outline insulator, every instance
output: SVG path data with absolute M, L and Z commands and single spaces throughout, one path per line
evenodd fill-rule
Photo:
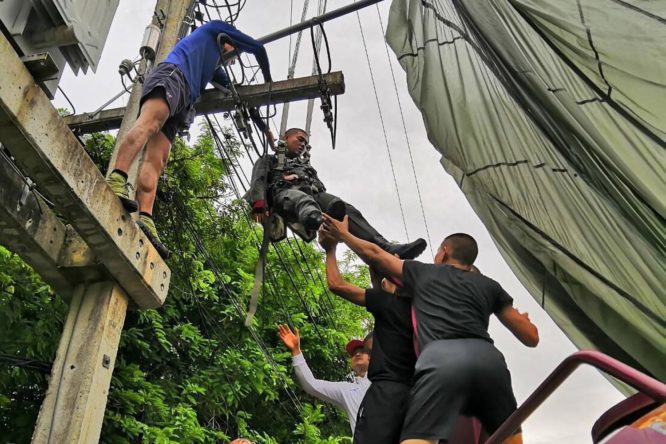
M 245 122 L 243 118 L 242 113 L 236 111 L 233 115 L 234 120 L 239 131 L 245 131 L 246 127 Z
M 129 75 L 129 74 L 132 70 L 134 66 L 134 62 L 133 61 L 128 59 L 124 59 L 120 64 L 118 70 L 119 74 L 124 76 L 125 75 Z
M 146 27 L 139 53 L 147 60 L 154 61 L 156 56 L 156 52 L 160 37 L 161 32 L 159 27 L 155 25 L 151 24 Z

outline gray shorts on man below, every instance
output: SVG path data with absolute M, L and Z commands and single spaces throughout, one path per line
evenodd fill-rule
M 169 108 L 169 117 L 160 129 L 172 143 L 178 133 L 186 131 L 194 120 L 195 113 L 193 105 L 191 102 L 189 87 L 182 73 L 175 64 L 167 63 L 160 63 L 147 75 L 144 81 L 141 99 L 141 105 L 148 99 L 156 96 L 160 97 L 166 101 Z
M 490 342 L 483 339 L 470 338 L 432 341 L 424 349 L 416 362 L 415 382 L 410 395 L 409 405 L 400 440 L 411 439 L 448 440 L 459 415 L 478 417 L 488 433 L 492 434 L 517 407 L 515 397 L 512 390 L 510 374 L 503 356 Z

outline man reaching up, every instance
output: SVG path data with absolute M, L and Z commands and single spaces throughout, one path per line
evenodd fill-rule
M 420 352 L 416 364 L 413 386 L 401 438 L 401 444 L 433 444 L 449 438 L 459 413 L 479 418 L 486 431 L 491 434 L 517 409 L 516 401 L 511 385 L 511 378 L 504 357 L 494 345 L 488 333 L 489 318 L 492 313 L 526 346 L 535 347 L 539 342 L 538 330 L 530 321 L 527 313 L 521 313 L 513 307 L 513 300 L 498 283 L 479 273 L 472 272 L 471 267 L 478 254 L 478 247 L 473 237 L 462 232 L 447 236 L 439 247 L 433 264 L 400 260 L 372 244 L 357 238 L 349 232 L 346 218 L 341 222 L 324 215 L 323 234 L 344 242 L 365 262 L 377 268 L 384 274 L 402 281 L 407 295 L 411 296 L 416 325 L 415 333 Z M 515 444 L 522 443 L 522 434 L 517 430 L 507 443 Z
M 300 340 L 297 329 L 293 331 L 286 325 L 278 325 L 278 334 L 283 342 L 290 351 L 292 356 L 292 362 L 297 379 L 302 388 L 309 394 L 321 400 L 332 404 L 345 410 L 349 419 L 352 435 L 356 426 L 356 419 L 360 404 L 371 382 L 366 377 L 368 371 L 369 357 L 372 347 L 373 338 L 371 333 L 362 341 L 353 338 L 347 345 L 346 349 L 351 358 L 351 365 L 354 376 L 354 382 L 335 382 L 316 379 L 308 366 L 300 349 Z

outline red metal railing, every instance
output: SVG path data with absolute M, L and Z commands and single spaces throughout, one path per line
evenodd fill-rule
M 580 364 L 588 364 L 620 380 L 661 403 L 666 402 L 666 384 L 659 381 L 617 360 L 597 351 L 581 351 L 571 355 L 560 364 L 529 397 L 495 432 L 484 444 L 500 444 L 504 442 L 574 371 Z

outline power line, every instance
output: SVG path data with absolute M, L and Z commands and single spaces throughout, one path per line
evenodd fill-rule
M 403 110 L 400 99 L 395 76 L 386 39 L 382 35 L 386 51 L 387 59 L 389 66 L 399 110 L 408 151 L 412 170 L 415 182 L 421 211 L 428 241 L 428 245 L 430 249 L 431 255 L 434 261 L 434 254 L 430 235 L 422 198 L 419 182 L 415 168 L 411 145 L 406 126 Z M 380 25 L 380 29 L 383 33 L 384 27 L 378 4 L 376 7 Z
M 323 341 L 319 327 L 306 302 L 302 297 L 299 288 L 296 284 L 291 271 L 287 266 L 281 254 L 281 252 L 273 243 L 273 248 L 277 255 L 279 261 L 282 267 L 294 289 L 297 297 L 298 297 L 308 317 L 313 324 L 316 332 Z M 218 146 L 219 153 L 222 157 L 222 151 L 229 159 L 230 157 L 216 132 L 215 128 L 211 126 L 209 127 L 215 135 L 214 138 Z M 239 192 L 236 187 L 236 191 L 237 199 L 241 197 Z M 246 151 L 251 160 L 249 151 L 246 147 Z M 332 324 L 332 316 L 329 314 L 330 319 Z M 241 183 L 244 189 L 248 189 Z M 249 139 L 254 143 L 252 138 Z M 242 167 L 238 169 L 242 171 Z M 244 171 L 242 175 L 245 175 Z M 247 181 L 247 176 L 245 176 L 245 177 Z
M 241 141 L 250 160 L 253 161 L 243 137 L 241 136 L 240 131 L 235 120 L 231 119 L 235 128 L 240 141 Z M 261 156 L 258 149 L 252 136 L 252 132 L 248 130 L 247 134 L 252 145 L 254 149 L 258 156 Z M 278 256 L 280 261 L 283 265 L 285 271 L 290 279 L 292 283 L 294 282 L 291 275 L 291 272 L 288 267 L 286 267 L 282 258 L 279 254 Z M 294 283 L 294 288 L 298 297 L 302 300 L 304 308 L 309 316 L 309 310 L 306 303 L 302 299 L 298 290 L 298 288 Z M 249 182 L 243 170 L 243 175 L 248 183 L 247 187 L 241 183 L 245 192 L 249 186 Z M 330 323 L 333 324 L 334 316 L 330 313 L 324 313 L 322 310 L 322 314 L 328 314 L 330 319 Z M 218 135 L 216 139 L 220 144 L 225 152 L 224 145 Z M 319 330 L 317 325 L 315 321 L 314 326 L 319 335 Z M 241 197 L 239 192 L 237 188 L 235 190 L 238 198 Z M 327 287 L 324 287 L 323 290 L 326 295 L 327 293 Z M 211 124 L 209 127 L 212 131 L 216 133 Z M 255 123 L 254 125 L 255 131 L 259 132 Z M 235 73 L 231 72 L 231 73 L 235 80 Z M 314 283 L 317 284 L 313 277 L 311 276 Z M 270 116 L 268 116 L 266 120 L 270 120 Z M 240 69 L 245 69 L 242 65 Z M 274 250 L 276 245 L 273 245 Z M 236 94 L 238 92 L 232 91 Z M 241 99 L 239 96 L 238 98 L 240 101 Z M 245 75 L 243 72 L 243 78 Z M 238 168 L 241 170 L 242 172 L 242 168 Z M 330 64 L 330 58 L 329 61 Z M 300 268 L 300 262 L 299 265 Z
M 287 79 L 292 79 L 294 75 L 296 63 L 298 58 L 301 40 L 303 31 L 301 29 L 297 35 L 294 50 L 288 70 Z M 284 133 L 287 128 L 287 123 L 290 105 L 291 103 L 287 102 L 283 104 L 280 128 L 280 133 Z M 301 22 L 305 21 L 309 4 L 309 0 L 305 0 L 303 6 L 301 17 Z M 291 34 L 290 36 L 290 54 L 291 52 Z M 290 17 L 290 26 L 291 24 L 291 15 Z
M 380 120 L 390 165 L 400 211 L 407 240 L 409 242 L 409 236 L 405 217 L 394 167 L 394 166 L 387 135 L 376 86 L 373 72 L 370 60 L 362 25 L 359 12 L 357 11 L 356 13 L 362 40 L 372 84 L 379 115 Z
M 0 352 L 0 363 L 5 364 L 11 367 L 15 367 L 38 371 L 39 373 L 49 374 L 51 370 L 52 363 L 35 359 L 28 358 L 24 358 L 6 353 Z
M 182 202 L 174 201 L 175 205 L 180 206 L 180 214 L 182 219 L 189 228 L 189 233 L 192 238 L 195 247 L 206 260 L 208 266 L 215 276 L 216 281 L 223 292 L 232 303 L 239 315 L 243 316 L 244 311 L 237 299 L 224 283 L 221 272 L 212 256 L 201 240 L 187 209 Z M 264 356 L 274 371 L 278 374 L 275 362 L 270 354 L 266 345 L 263 340 L 256 332 L 252 326 L 248 326 L 248 330 Z M 284 388 L 299 412 L 302 407 L 296 396 L 285 383 Z M 205 306 L 201 306 L 203 310 L 206 310 Z

